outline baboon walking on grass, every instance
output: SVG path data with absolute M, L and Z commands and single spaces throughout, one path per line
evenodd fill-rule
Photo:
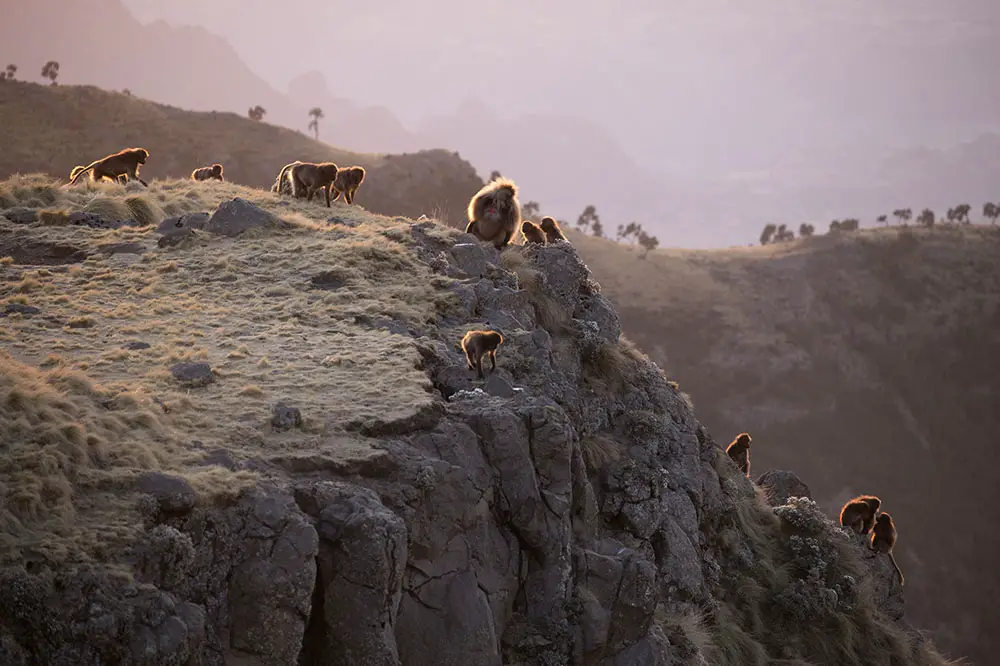
M 292 166 L 289 172 L 292 188 L 292 194 L 297 198 L 306 197 L 310 202 L 317 191 L 322 190 L 325 195 L 327 208 L 331 207 L 331 196 L 330 191 L 337 176 L 338 166 L 331 162 L 315 164 L 303 162 Z
M 348 204 L 353 204 L 354 198 L 357 191 L 365 178 L 366 172 L 364 168 L 360 166 L 351 166 L 339 170 L 333 185 L 335 195 L 332 200 L 337 200 L 343 193 L 344 201 Z
M 145 164 L 149 154 L 145 148 L 129 148 L 96 161 L 81 169 L 74 169 L 69 185 L 73 185 L 81 176 L 89 171 L 93 182 L 99 182 L 102 178 L 107 177 L 117 181 L 123 175 L 126 183 L 130 179 L 134 179 L 148 187 L 148 183 L 139 177 L 140 165 Z
M 221 164 L 215 163 L 210 166 L 198 168 L 193 171 L 189 179 L 196 181 L 217 180 L 224 183 L 223 167 Z

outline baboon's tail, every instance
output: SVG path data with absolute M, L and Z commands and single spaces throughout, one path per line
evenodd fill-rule
M 84 170 L 85 167 L 84 167 L 80 165 L 74 167 L 71 171 L 68 178 L 72 179 L 77 175 L 78 175 L 80 171 Z
M 895 570 L 899 577 L 900 585 L 903 586 L 904 582 L 904 578 L 902 573 L 896 562 L 892 553 L 888 553 L 891 562 Z
M 98 160 L 85 167 L 74 167 L 75 174 L 71 174 L 71 181 L 67 184 L 72 185 L 84 174 L 93 169 L 100 160 Z M 76 171 L 77 168 L 80 171 Z

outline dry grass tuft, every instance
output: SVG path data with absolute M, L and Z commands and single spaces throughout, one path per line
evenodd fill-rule
M 513 247 L 504 251 L 501 256 L 501 266 L 517 275 L 519 287 L 527 291 L 534 306 L 536 318 L 540 326 L 553 334 L 558 333 L 570 318 L 571 314 L 559 301 L 547 293 L 545 275 L 532 267 L 520 248 Z
M 624 455 L 626 448 L 622 443 L 606 435 L 596 434 L 582 438 L 580 444 L 585 464 L 589 472 L 593 473 L 601 469 L 610 463 L 618 460 Z
M 583 362 L 584 380 L 592 387 L 607 394 L 613 394 L 620 393 L 628 379 L 634 376 L 638 369 L 642 358 L 633 345 L 623 338 L 616 342 L 601 341 L 592 352 L 584 357 Z
M 162 221 L 166 216 L 162 208 L 154 201 L 150 197 L 133 195 L 125 198 L 124 203 L 131 218 L 136 220 L 141 226 L 151 225 L 155 225 Z

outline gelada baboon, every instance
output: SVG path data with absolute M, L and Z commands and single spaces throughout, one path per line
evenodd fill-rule
M 333 200 L 337 200 L 343 193 L 345 203 L 353 204 L 355 194 L 365 178 L 366 172 L 364 168 L 360 166 L 352 166 L 339 170 L 333 185 L 335 193 Z
M 546 238 L 545 234 L 539 226 L 530 221 L 524 221 L 522 224 L 521 231 L 525 244 L 533 243 L 545 245 L 546 243 Z
M 850 527 L 856 534 L 868 534 L 874 524 L 880 505 L 880 499 L 876 496 L 862 495 L 849 500 L 842 508 L 840 515 L 840 521 L 843 526 Z
M 224 182 L 223 168 L 221 164 L 215 163 L 210 166 L 195 169 L 191 174 L 190 179 L 195 181 L 216 180 Z
M 481 240 L 492 242 L 498 249 L 506 246 L 517 231 L 521 221 L 521 212 L 517 194 L 517 187 L 513 181 L 500 177 L 483 186 L 471 199 L 467 211 L 469 222 L 465 232 L 471 233 Z
M 557 240 L 567 241 L 556 220 L 550 216 L 546 216 L 541 219 L 540 224 L 541 229 L 545 232 L 548 242 L 553 242 Z
M 288 173 L 292 184 L 292 195 L 297 198 L 305 196 L 310 202 L 316 191 L 322 190 L 325 195 L 327 207 L 331 207 L 331 198 L 330 191 L 337 176 L 338 168 L 335 163 L 329 162 L 316 164 L 303 162 L 292 166 Z
M 749 477 L 750 467 L 750 462 L 749 451 L 752 439 L 748 433 L 744 432 L 738 435 L 728 446 L 726 450 L 727 455 L 734 461 L 743 474 Z
M 300 161 L 295 161 L 284 166 L 280 171 L 274 183 L 271 188 L 271 191 L 277 193 L 286 193 L 290 194 L 292 193 L 290 180 L 286 179 L 286 175 L 291 168 L 296 165 L 303 163 Z
M 467 357 L 467 366 L 470 371 L 475 367 L 479 379 L 483 379 L 482 359 L 484 355 L 488 355 L 491 362 L 491 373 L 496 367 L 496 349 L 503 341 L 502 335 L 496 331 L 474 330 L 466 333 L 461 342 L 461 346 Z
M 138 176 L 140 165 L 145 164 L 149 154 L 145 148 L 130 148 L 102 158 L 77 171 L 72 177 L 68 185 L 73 185 L 83 175 L 90 170 L 92 182 L 97 182 L 106 177 L 117 180 L 124 175 L 126 183 L 130 178 L 137 180 L 148 187 L 147 183 Z
M 881 512 L 878 517 L 873 528 L 871 538 L 871 549 L 877 553 L 883 553 L 888 554 L 889 558 L 899 577 L 900 585 L 904 585 L 904 577 L 894 558 L 892 551 L 894 547 L 897 537 L 897 532 L 890 514 L 886 512 Z

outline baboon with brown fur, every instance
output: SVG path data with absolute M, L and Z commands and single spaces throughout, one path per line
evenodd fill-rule
M 290 181 L 285 179 L 287 172 L 294 166 L 303 162 L 299 161 L 295 161 L 284 166 L 280 171 L 274 183 L 271 188 L 271 191 L 279 194 L 284 192 L 291 193 L 292 190 Z M 288 184 L 287 188 L 285 185 L 286 181 Z
M 330 191 L 338 173 L 338 167 L 335 163 L 329 162 L 316 164 L 303 162 L 292 166 L 289 171 L 289 175 L 292 185 L 292 194 L 297 198 L 304 196 L 310 201 L 317 190 L 323 190 L 326 200 L 327 207 L 331 207 L 331 200 Z
M 524 221 L 522 224 L 521 231 L 525 244 L 533 243 L 545 245 L 546 243 L 546 235 L 538 225 L 530 221 Z
M 191 174 L 190 179 L 195 181 L 216 180 L 224 183 L 223 167 L 221 164 L 215 163 L 210 166 L 195 169 Z
M 352 166 L 339 170 L 333 185 L 335 194 L 332 200 L 337 200 L 343 193 L 344 201 L 348 204 L 353 204 L 355 194 L 365 178 L 366 172 L 364 168 L 360 166 Z
M 74 169 L 75 173 L 68 184 L 73 185 L 84 174 L 90 170 L 92 182 L 99 182 L 102 178 L 107 177 L 117 181 L 120 177 L 124 176 L 127 183 L 129 179 L 136 179 L 148 188 L 147 183 L 138 176 L 140 165 L 145 164 L 149 154 L 145 148 L 131 148 L 125 149 L 96 161 L 79 170 Z
M 545 232 L 548 242 L 553 242 L 557 240 L 567 241 L 566 238 L 555 219 L 550 216 L 544 216 L 540 222 L 540 228 Z
M 734 461 L 743 474 L 749 477 L 750 467 L 750 462 L 749 451 L 752 439 L 748 433 L 744 432 L 738 435 L 728 446 L 726 450 L 727 455 Z
M 500 177 L 483 186 L 471 199 L 467 211 L 469 222 L 465 231 L 474 235 L 481 240 L 492 242 L 498 249 L 506 246 L 517 231 L 521 221 L 521 210 L 517 195 L 517 187 L 513 181 Z
M 467 366 L 470 371 L 475 367 L 479 379 L 483 379 L 482 357 L 487 354 L 491 362 L 491 373 L 496 367 L 496 349 L 503 341 L 503 336 L 498 331 L 474 330 L 466 333 L 461 342 L 461 346 L 467 357 Z
M 843 526 L 849 527 L 857 534 L 868 534 L 875 522 L 881 504 L 880 499 L 876 496 L 863 495 L 854 498 L 845 503 L 840 513 L 840 521 Z
M 897 532 L 890 514 L 882 511 L 879 515 L 874 525 L 870 541 L 871 549 L 877 553 L 883 553 L 888 554 L 889 558 L 899 577 L 900 585 L 904 585 L 904 577 L 894 558 L 892 551 L 894 547 L 897 537 Z

